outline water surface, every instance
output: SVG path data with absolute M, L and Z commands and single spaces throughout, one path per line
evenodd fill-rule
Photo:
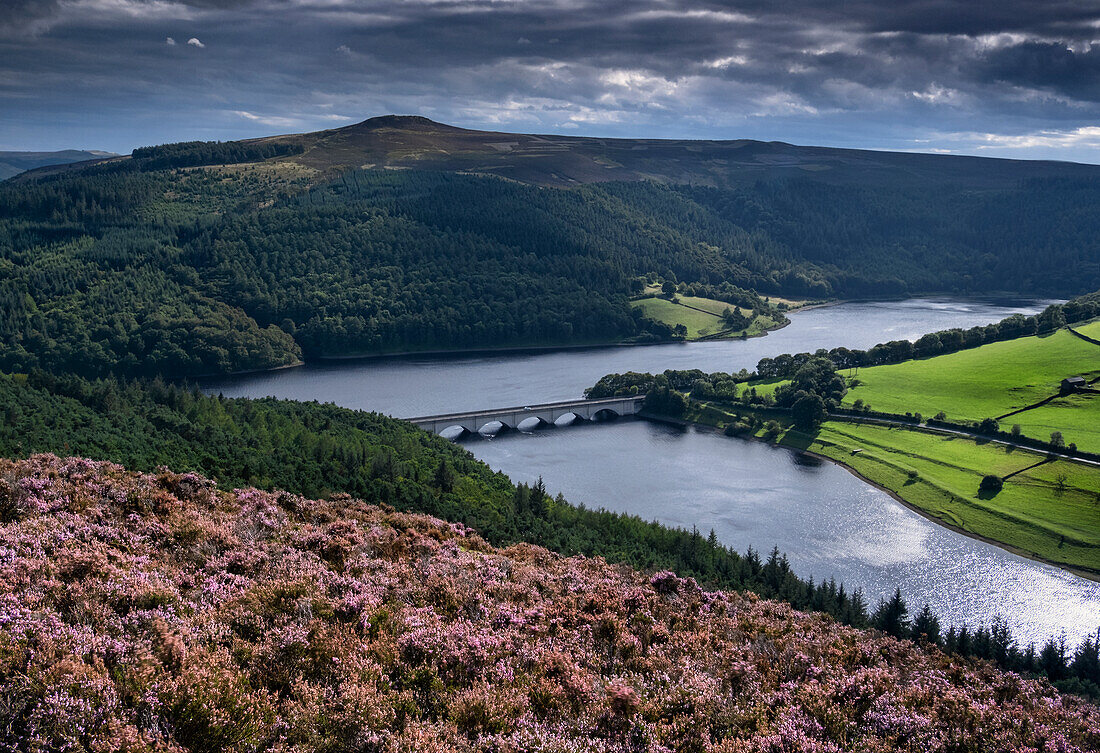
M 992 323 L 1017 312 L 1029 314 L 1042 310 L 1047 301 L 974 301 L 938 298 L 901 301 L 848 303 L 791 313 L 791 325 L 762 337 L 744 340 L 595 348 L 533 353 L 504 353 L 478 356 L 408 357 L 331 362 L 266 373 L 208 381 L 203 385 L 209 392 L 251 397 L 273 395 L 289 399 L 329 401 L 348 408 L 377 411 L 404 418 L 440 413 L 524 405 L 577 398 L 603 375 L 614 372 L 700 368 L 706 372 L 752 370 L 761 358 L 784 353 L 808 352 L 831 347 L 867 348 L 889 340 L 917 338 L 927 332 Z
M 1009 620 L 1018 639 L 1041 641 L 1064 630 L 1073 645 L 1100 627 L 1100 584 L 1018 556 L 933 523 L 834 464 L 786 449 L 697 429 L 682 429 L 640 420 L 621 420 L 603 424 L 584 424 L 508 434 L 462 442 L 475 456 L 519 482 L 534 483 L 541 475 L 551 495 L 562 492 L 569 501 L 626 513 L 688 529 L 696 525 L 705 536 L 713 527 L 720 541 L 742 552 L 751 546 L 765 554 L 775 545 L 787 555 L 795 571 L 804 577 L 832 578 L 863 589 L 871 606 L 900 586 L 914 612 L 927 602 L 946 624 L 980 624 L 999 614 Z
M 636 421 L 621 421 L 608 424 L 557 428 L 470 441 L 466 445 L 476 456 L 518 481 L 533 481 L 541 475 L 552 494 L 561 491 L 572 502 L 626 512 L 685 528 L 715 529 L 721 541 L 742 551 L 750 545 L 765 552 L 778 545 L 800 575 L 842 580 L 849 588 L 862 587 L 872 603 L 900 586 L 915 609 L 927 601 L 949 622 L 976 624 L 1002 613 L 1024 639 L 1041 639 L 1064 630 L 1073 643 L 1100 625 L 1100 585 L 1012 554 L 933 524 L 837 466 L 759 443 Z M 906 301 L 848 303 L 791 314 L 791 326 L 752 340 L 451 357 L 408 357 L 331 363 L 207 382 L 206 390 L 233 396 L 268 396 L 326 402 L 403 417 L 573 399 L 609 372 L 699 368 L 707 371 L 753 369 L 761 357 L 840 346 L 864 349 L 889 339 L 915 339 L 926 332 L 991 323 L 1014 313 L 1036 313 L 1048 301 L 974 301 L 951 299 L 915 299 Z

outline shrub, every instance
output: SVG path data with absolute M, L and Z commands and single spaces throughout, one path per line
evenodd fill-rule
M 988 474 L 983 477 L 979 487 L 980 491 L 990 493 L 998 493 L 1003 487 L 1003 480 L 1000 476 L 993 474 Z

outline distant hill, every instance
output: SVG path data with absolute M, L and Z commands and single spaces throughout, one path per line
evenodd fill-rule
M 810 177 L 820 182 L 849 185 L 929 186 L 946 183 L 974 188 L 1009 188 L 1022 179 L 1059 177 L 1090 178 L 1100 177 L 1100 166 L 1048 161 L 1031 161 L 803 146 L 779 142 L 593 138 L 467 130 L 420 117 L 388 115 L 329 131 L 275 137 L 261 141 L 300 145 L 304 152 L 293 160 L 323 170 L 365 166 L 487 173 L 535 184 L 560 186 L 609 181 L 655 180 L 666 183 L 726 187 L 766 180 Z
M 119 156 L 113 153 L 95 150 L 61 150 L 63 151 L 44 152 L 0 151 L 0 180 L 5 180 L 26 171 L 41 167 L 114 157 Z
M 680 295 L 713 299 L 763 315 L 764 296 L 816 299 L 946 294 L 1068 297 L 1100 288 L 1100 166 L 806 147 L 777 143 L 600 139 L 470 131 L 415 117 L 385 116 L 335 130 L 222 143 L 193 141 L 135 149 L 130 156 L 35 168 L 0 185 L 0 260 L 12 264 L 0 278 L 0 370 L 180 376 L 269 368 L 326 357 L 400 352 L 664 340 L 677 333 L 628 301 L 655 283 L 674 282 Z
M 1100 166 L 1078 163 L 850 149 L 741 139 L 731 140 L 627 139 L 484 131 L 461 128 L 418 116 L 384 115 L 336 129 L 231 142 L 235 153 L 230 162 L 254 162 L 256 157 L 275 156 L 330 174 L 354 168 L 379 169 L 408 169 L 494 175 L 530 184 L 560 187 L 616 181 L 654 181 L 667 184 L 731 188 L 766 182 L 808 179 L 824 184 L 862 187 L 1002 189 L 1016 187 L 1022 179 L 1100 179 Z M 164 162 L 147 156 L 166 147 L 153 147 L 135 150 L 137 161 L 161 167 Z M 172 154 L 204 142 L 189 142 L 167 147 Z M 91 156 L 35 164 L 53 165 Z M 108 153 L 59 152 L 107 157 Z

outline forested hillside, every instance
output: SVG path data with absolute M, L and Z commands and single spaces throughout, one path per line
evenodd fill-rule
M 1044 163 L 909 161 L 908 156 L 837 157 L 828 170 L 770 173 L 754 161 L 754 182 L 727 164 L 739 180 L 710 180 L 694 174 L 621 175 L 629 180 L 543 185 L 453 169 L 425 157 L 424 170 L 346 167 L 355 153 L 364 158 L 394 126 L 368 122 L 344 134 L 228 143 L 193 142 L 136 150 L 133 157 L 85 167 L 45 169 L 0 185 L 0 369 L 19 372 L 35 368 L 86 375 L 178 376 L 273 368 L 319 357 L 410 351 L 670 339 L 674 331 L 627 304 L 645 280 L 687 283 L 743 309 L 767 309 L 760 296 L 828 297 L 909 294 L 917 292 L 1074 294 L 1100 286 L 1100 169 Z M 667 146 L 684 165 L 693 151 Z M 416 131 L 420 149 L 439 133 Z M 868 186 L 850 177 L 867 169 Z M 937 185 L 935 165 L 945 166 Z

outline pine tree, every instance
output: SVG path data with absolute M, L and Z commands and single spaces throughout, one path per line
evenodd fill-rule
M 927 643 L 938 645 L 942 645 L 943 642 L 940 633 L 940 625 L 939 620 L 933 612 L 928 604 L 925 604 L 915 619 L 912 626 L 911 633 L 914 638 Z
M 897 588 L 894 595 L 889 601 L 881 600 L 879 605 L 871 619 L 871 626 L 880 631 L 898 638 L 906 637 L 909 633 L 908 610 L 899 588 Z

